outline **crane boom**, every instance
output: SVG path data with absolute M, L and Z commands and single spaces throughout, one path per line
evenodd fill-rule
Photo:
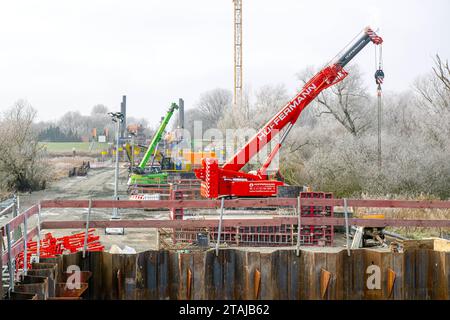
M 360 38 L 341 55 L 321 70 L 307 82 L 299 93 L 276 114 L 229 160 L 220 168 L 214 159 L 204 159 L 201 169 L 196 170 L 197 177 L 202 180 L 202 196 L 210 198 L 215 198 L 219 196 L 271 196 L 276 195 L 278 186 L 284 184 L 279 181 L 267 180 L 266 170 L 281 147 L 284 140 L 292 127 L 296 122 L 300 114 L 322 91 L 344 79 L 349 74 L 343 69 L 370 41 L 379 46 L 383 41 L 373 30 L 367 27 Z M 283 129 L 285 129 L 283 136 L 272 151 L 263 165 L 256 174 L 246 173 L 240 171 L 253 157 Z
M 255 154 L 256 154 L 282 130 L 288 123 L 294 124 L 305 107 L 325 89 L 344 79 L 349 74 L 342 68 L 371 41 L 382 42 L 381 38 L 377 36 L 370 28 L 366 28 L 364 33 L 357 42 L 348 49 L 338 60 L 338 61 L 327 66 L 316 74 L 309 82 L 305 84 L 302 90 L 276 114 L 249 140 L 245 146 L 223 165 L 223 168 L 229 170 L 239 170 L 248 163 Z
M 149 160 L 152 156 L 154 153 L 159 142 L 160 142 L 165 129 L 171 118 L 176 108 L 177 109 L 178 109 L 178 105 L 176 103 L 172 103 L 167 112 L 153 138 L 143 158 L 138 166 L 140 169 L 144 170 Z

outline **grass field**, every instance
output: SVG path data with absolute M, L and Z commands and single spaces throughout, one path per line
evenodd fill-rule
M 99 143 L 95 142 L 90 151 L 90 142 L 40 142 L 41 145 L 44 145 L 49 153 L 72 153 L 72 150 L 74 147 L 76 152 L 89 153 L 99 153 L 103 150 L 108 150 L 108 143 Z

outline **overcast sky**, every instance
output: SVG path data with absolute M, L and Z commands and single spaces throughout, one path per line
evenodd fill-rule
M 42 0 L 36 1 L 0 0 L 0 109 L 4 110 L 20 98 L 26 99 L 37 109 L 40 120 L 53 120 L 70 110 L 78 110 L 86 115 L 94 104 L 104 104 L 112 110 L 118 110 L 122 94 L 128 95 L 128 115 L 143 117 L 155 125 L 173 100 L 183 97 L 187 108 L 192 107 L 202 92 L 219 87 L 233 90 L 233 6 L 231 0 L 121 0 Z M 450 1 L 386 0 L 367 1 L 355 0 L 313 0 L 243 0 L 244 85 L 255 89 L 265 84 L 285 84 L 290 94 L 294 93 L 298 85 L 295 74 L 304 67 L 311 65 L 319 66 L 328 61 L 366 25 L 374 25 L 384 39 L 385 90 L 407 90 L 415 78 L 431 69 L 433 55 L 438 52 L 443 58 L 450 59 Z M 370 45 L 352 62 L 359 64 L 364 72 L 368 87 L 373 89 L 374 49 Z

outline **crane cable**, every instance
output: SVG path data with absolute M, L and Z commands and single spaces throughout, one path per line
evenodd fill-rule
M 375 77 L 375 81 L 377 85 L 377 90 L 378 122 L 377 134 L 378 138 L 378 146 L 377 150 L 378 162 L 379 169 L 381 169 L 382 164 L 381 149 L 381 129 L 382 115 L 381 117 L 382 112 L 381 107 L 382 109 L 382 92 L 381 85 L 384 80 L 383 64 L 382 55 L 382 44 L 375 46 L 375 67 L 376 71 L 374 77 Z M 377 50 L 379 48 L 378 57 L 377 56 Z

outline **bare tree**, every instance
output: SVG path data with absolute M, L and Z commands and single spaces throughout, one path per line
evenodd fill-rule
M 106 114 L 95 113 L 94 111 L 95 105 L 90 116 L 83 115 L 78 111 L 69 111 L 64 114 L 57 122 L 57 124 L 61 129 L 64 133 L 72 132 L 81 137 L 90 137 L 93 128 L 103 128 L 108 127 L 112 128 L 110 117 Z
M 447 59 L 444 64 L 444 62 L 443 62 L 438 54 L 437 53 L 435 59 L 434 57 L 435 66 L 432 68 L 435 75 L 442 83 L 444 87 L 447 92 L 450 91 L 450 69 L 449 64 Z
M 428 112 L 441 114 L 450 112 L 450 69 L 447 59 L 444 63 L 438 54 L 433 60 L 434 65 L 430 73 L 417 79 L 413 85 L 413 88 L 417 94 L 417 99 L 418 105 Z
M 107 107 L 105 105 L 101 104 L 96 104 L 98 105 L 94 105 L 91 110 L 91 116 L 103 115 L 107 115 L 108 111 L 109 111 Z
M 383 94 L 383 121 L 382 130 L 386 133 L 393 136 L 393 135 L 407 137 L 411 135 L 420 128 L 420 117 L 418 117 L 417 107 L 414 104 L 414 95 L 412 95 L 410 91 L 400 93 L 388 92 Z
M 449 145 L 450 125 L 450 71 L 448 60 L 444 62 L 438 55 L 433 59 L 434 65 L 431 72 L 424 76 L 420 77 L 414 82 L 413 87 L 416 94 L 415 106 L 418 107 L 416 114 L 418 125 L 421 129 L 422 134 L 428 138 L 429 143 L 435 143 L 442 148 L 446 148 Z
M 103 130 L 108 128 L 109 132 L 114 132 L 114 125 L 112 121 L 111 122 L 111 117 L 107 114 L 109 110 L 105 105 L 101 104 L 96 104 L 98 105 L 93 106 L 91 110 L 91 116 L 82 116 L 81 119 L 89 125 L 84 127 L 83 131 L 85 130 L 88 132 L 83 132 L 82 134 L 90 136 L 93 128 L 95 128 L 98 130 Z
M 263 126 L 269 119 L 289 101 L 289 98 L 285 86 L 281 84 L 277 85 L 267 85 L 263 86 L 256 91 L 255 96 L 256 101 L 252 109 L 252 121 L 255 128 L 259 128 Z
M 240 105 L 234 106 L 230 106 L 224 110 L 223 115 L 217 123 L 217 127 L 224 132 L 227 129 L 254 128 L 255 128 L 255 114 L 254 109 L 251 102 L 252 92 L 251 88 L 248 86 L 243 89 L 242 96 L 242 100 Z
M 71 131 L 80 136 L 88 133 L 91 126 L 87 118 L 78 111 L 69 111 L 64 114 L 58 121 L 58 126 L 65 132 Z
M 353 65 L 347 69 L 350 74 L 347 78 L 321 93 L 316 100 L 321 107 L 317 112 L 318 117 L 325 114 L 331 115 L 349 132 L 354 136 L 358 136 L 367 130 L 371 123 L 368 113 L 370 109 L 368 106 L 371 102 L 366 88 L 364 87 L 361 73 L 357 65 Z M 297 75 L 300 80 L 305 83 L 310 79 L 313 73 L 311 67 Z
M 199 113 L 203 122 L 204 129 L 216 127 L 218 122 L 222 117 L 225 111 L 226 110 L 231 108 L 232 95 L 230 91 L 228 90 L 218 88 L 206 92 L 201 95 L 199 100 L 196 105 Z
M 18 100 L 14 106 L 5 112 L 0 127 L 0 182 L 3 188 L 9 191 L 29 191 L 44 188 L 47 180 L 48 170 L 45 165 L 42 155 L 44 150 L 38 143 L 36 133 L 33 129 L 33 122 L 36 116 L 36 111 L 25 100 Z
M 194 135 L 194 122 L 199 121 L 204 122 L 203 115 L 197 108 L 193 108 L 195 109 L 189 109 L 185 111 L 185 116 L 184 120 L 185 124 L 185 129 L 188 130 L 192 138 Z

